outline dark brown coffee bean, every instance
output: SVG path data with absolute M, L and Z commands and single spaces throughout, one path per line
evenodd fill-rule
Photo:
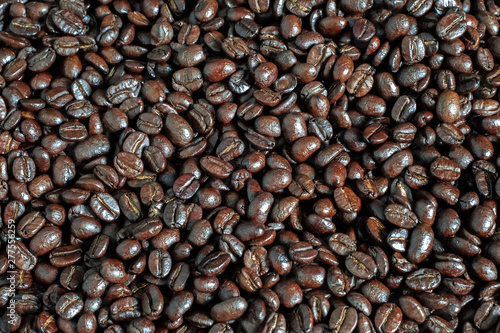
M 172 265 L 172 261 L 169 253 L 165 250 L 160 249 L 156 249 L 149 254 L 148 259 L 148 267 L 151 273 L 154 276 L 158 278 L 163 278 L 167 276 L 171 269 Z
M 122 283 L 126 281 L 129 275 L 125 271 L 125 267 L 122 262 L 116 259 L 106 259 L 102 264 L 100 271 L 100 275 L 107 281 L 111 283 Z
M 290 281 L 281 281 L 283 282 L 278 282 L 274 288 L 275 293 L 279 296 L 280 304 L 287 308 L 291 308 L 301 303 L 303 298 L 303 294 L 301 289 L 298 284 Z
M 456 180 L 460 177 L 461 170 L 459 164 L 451 160 L 443 158 L 437 158 L 430 166 L 431 175 L 442 181 L 452 182 Z
M 399 227 L 409 229 L 413 228 L 417 225 L 418 221 L 416 216 L 411 210 L 404 206 L 399 204 L 388 204 L 384 211 L 384 214 L 388 221 Z
M 213 276 L 221 274 L 228 266 L 230 262 L 230 258 L 228 254 L 223 252 L 215 252 L 205 258 L 198 269 L 203 274 L 209 276 Z
M 413 290 L 421 291 L 425 291 L 432 290 L 439 286 L 441 282 L 441 276 L 439 272 L 433 269 L 422 268 L 414 272 L 407 276 L 406 281 L 407 286 Z
M 465 13 L 460 11 L 455 13 L 451 13 L 445 16 L 440 20 L 436 26 L 436 32 L 439 38 L 446 40 L 451 40 L 460 37 L 465 31 L 466 22 L 465 17 Z
M 246 311 L 247 307 L 247 301 L 242 297 L 236 297 L 231 299 L 226 300 L 213 306 L 211 310 L 211 316 L 214 320 L 219 321 L 227 321 L 234 320 L 242 316 L 245 311 Z
M 400 308 L 396 304 L 392 303 L 385 303 L 378 308 L 375 314 L 374 324 L 380 332 L 393 332 L 397 330 L 401 323 L 403 314 Z
M 449 90 L 445 90 L 439 95 L 437 103 L 436 108 L 437 115 L 440 120 L 447 123 L 453 123 L 458 118 L 460 110 L 460 100 L 458 95 L 456 92 Z
M 332 312 L 329 321 L 329 328 L 334 331 L 339 332 L 353 332 L 358 322 L 358 316 L 356 310 L 352 307 L 344 306 L 340 306 Z
M 95 214 L 101 219 L 105 221 L 110 222 L 115 220 L 119 217 L 120 213 L 120 209 L 118 204 L 116 200 L 110 195 L 106 193 L 97 193 L 91 197 L 90 205 Z
M 130 296 L 124 297 L 115 301 L 110 305 L 109 312 L 110 317 L 114 320 L 121 321 L 127 321 L 132 319 L 137 318 L 141 316 L 139 302 L 137 298 Z
M 172 142 L 176 145 L 180 146 L 184 146 L 190 142 L 193 138 L 193 131 L 191 127 L 188 122 L 179 115 L 171 113 L 167 115 L 165 126 L 166 131 L 167 135 Z
M 345 234 L 339 233 L 335 233 L 337 234 L 333 234 L 329 240 L 329 245 L 333 252 L 340 255 L 344 256 L 348 255 L 353 252 L 356 251 L 356 243 L 352 238 Z
M 228 177 L 232 173 L 233 169 L 232 165 L 228 162 L 224 161 L 223 160 L 213 156 L 203 157 L 200 161 L 200 165 L 202 169 L 210 175 L 214 177 L 221 178 L 223 179 Z
M 410 262 L 417 264 L 421 262 L 427 258 L 431 251 L 433 245 L 434 237 L 434 233 L 431 227 L 426 225 L 420 225 L 416 226 L 412 231 L 411 236 L 409 243 L 408 254 L 408 258 Z
M 361 201 L 359 197 L 349 188 L 345 187 L 341 187 L 334 190 L 334 197 L 336 205 L 343 211 L 351 213 L 355 213 L 360 211 L 361 207 Z
M 62 295 L 57 302 L 55 309 L 57 314 L 64 319 L 69 320 L 75 317 L 83 308 L 84 303 L 79 295 L 73 292 L 69 292 Z
M 35 173 L 35 167 L 36 169 L 35 162 L 30 157 L 24 156 L 20 156 L 14 160 L 14 162 L 12 166 L 13 170 L 13 174 L 16 180 L 24 183 L 29 182 L 34 179 Z
M 365 280 L 370 279 L 374 277 L 376 273 L 376 265 L 372 258 L 368 255 L 362 252 L 357 251 L 352 253 L 347 256 L 345 264 L 346 264 L 346 267 L 353 275 Z

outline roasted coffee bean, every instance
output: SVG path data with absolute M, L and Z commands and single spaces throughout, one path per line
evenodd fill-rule
M 439 272 L 433 269 L 423 268 L 408 275 L 406 279 L 406 283 L 409 288 L 413 290 L 422 291 L 426 291 L 435 289 L 441 282 L 441 276 Z
M 303 298 L 302 290 L 299 285 L 293 282 L 289 281 L 281 281 L 283 282 L 278 282 L 274 288 L 275 293 L 279 296 L 280 304 L 287 308 L 291 308 L 301 303 Z
M 134 178 L 141 174 L 144 169 L 143 161 L 136 155 L 132 153 L 124 152 L 120 152 L 114 159 L 114 165 L 116 170 L 123 176 L 127 178 Z
M 434 237 L 434 233 L 432 230 L 432 228 L 426 225 L 420 225 L 412 230 L 412 234 L 410 240 L 408 252 L 408 257 L 409 261 L 417 264 L 425 260 L 430 253 L 433 245 Z
M 75 317 L 83 308 L 84 304 L 81 298 L 77 293 L 69 292 L 62 295 L 57 302 L 55 306 L 56 313 L 63 319 L 69 320 Z
M 116 200 L 110 195 L 106 193 L 97 193 L 91 197 L 90 201 L 90 205 L 95 214 L 101 219 L 105 221 L 110 222 L 115 220 L 119 217 L 120 213 L 120 209 L 118 204 Z
M 206 257 L 200 265 L 199 269 L 202 274 L 209 276 L 219 275 L 226 269 L 230 262 L 230 258 L 228 254 L 223 252 L 216 252 Z
M 333 252 L 339 255 L 346 256 L 356 251 L 356 242 L 350 237 L 347 234 L 337 233 L 331 236 L 329 240 L 329 245 Z
M 129 275 L 125 272 L 125 268 L 122 262 L 116 259 L 106 259 L 102 264 L 100 271 L 100 275 L 107 281 L 111 283 L 122 283 L 127 280 L 128 276 Z
M 375 314 L 374 324 L 378 331 L 383 332 L 393 332 L 397 330 L 401 324 L 403 314 L 400 308 L 396 304 L 392 303 L 385 303 L 378 308 Z
M 451 13 L 445 16 L 438 22 L 436 26 L 436 30 L 437 36 L 441 39 L 447 40 L 451 40 L 459 37 L 464 34 L 466 25 L 466 16 L 464 12 L 459 11 L 455 13 Z
M 344 306 L 340 306 L 332 312 L 329 321 L 329 328 L 334 331 L 339 332 L 351 332 L 355 329 L 358 322 L 358 318 L 357 311 L 352 307 Z
M 394 203 L 395 204 L 390 204 L 385 208 L 384 213 L 386 219 L 390 222 L 397 226 L 402 228 L 409 229 L 414 228 L 418 224 L 418 220 L 414 212 L 409 209 L 403 205 Z
M 290 247 L 289 251 L 289 255 L 290 259 L 296 262 L 301 263 L 309 263 L 313 261 L 316 257 L 317 255 L 317 251 L 313 249 L 313 248 L 310 243 L 304 242 L 297 242 Z
M 137 298 L 130 296 L 126 297 L 120 298 L 112 303 L 109 308 L 109 315 L 113 320 L 120 321 L 129 321 L 135 318 L 137 318 L 141 316 L 139 302 Z
M 346 187 L 341 187 L 334 190 L 334 197 L 336 205 L 343 211 L 351 213 L 357 213 L 361 208 L 361 200 L 350 188 Z
M 246 311 L 247 307 L 247 301 L 242 297 L 236 297 L 224 301 L 213 306 L 211 310 L 211 316 L 214 320 L 219 321 L 228 321 L 236 319 L 242 316 L 245 311 Z
M 367 254 L 362 252 L 357 251 L 352 253 L 347 256 L 345 263 L 348 270 L 355 276 L 365 280 L 369 280 L 375 276 L 377 268 L 375 263 L 373 259 Z

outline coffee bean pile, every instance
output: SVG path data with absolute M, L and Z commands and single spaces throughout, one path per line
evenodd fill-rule
M 0 332 L 129 333 L 339 333 L 500 332 L 500 227 L 496 225 L 500 192 L 500 92 L 500 4 L 491 0 L 209 0 L 25 0 L 0 2 Z

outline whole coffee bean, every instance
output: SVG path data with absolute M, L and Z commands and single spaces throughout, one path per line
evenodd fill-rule
M 446 181 L 451 182 L 457 180 L 460 176 L 460 165 L 457 163 L 451 160 L 443 158 L 437 158 L 431 165 L 430 170 L 431 168 L 431 174 L 435 177 L 442 181 Z
M 409 242 L 408 255 L 408 260 L 413 263 L 417 264 L 421 262 L 427 258 L 431 251 L 433 245 L 434 237 L 434 233 L 431 227 L 426 225 L 420 224 L 415 227 L 412 231 L 411 237 Z
M 332 312 L 329 321 L 329 328 L 334 331 L 339 332 L 351 332 L 355 329 L 358 322 L 358 317 L 357 312 L 354 308 L 346 306 L 340 306 Z
M 425 45 L 423 40 L 418 36 L 410 36 L 406 35 L 403 39 L 401 43 L 401 50 L 402 56 L 406 63 L 409 65 L 422 61 L 425 56 Z
M 89 137 L 85 140 L 79 143 L 74 149 L 75 157 L 75 161 L 78 162 L 87 161 L 105 154 L 109 152 L 110 148 L 110 143 L 108 138 L 104 135 L 98 134 Z
M 388 221 L 397 226 L 402 228 L 409 229 L 413 228 L 417 225 L 418 221 L 416 216 L 411 210 L 404 206 L 399 204 L 388 204 L 384 211 L 384 214 Z
M 401 324 L 403 314 L 400 308 L 396 304 L 392 303 L 387 303 L 380 306 L 377 310 L 375 314 L 374 324 L 380 332 L 394 332 L 398 329 Z
M 127 280 L 128 276 L 126 272 L 125 273 L 125 268 L 122 262 L 118 260 L 114 259 L 108 259 L 103 262 L 100 271 L 101 276 L 107 281 L 111 283 L 122 283 Z
M 139 302 L 136 297 L 128 296 L 129 297 L 124 297 L 117 300 L 112 303 L 109 308 L 109 313 L 110 317 L 114 320 L 121 321 L 127 321 L 136 318 L 140 317 L 140 309 Z
M 299 267 L 298 267 L 295 273 L 296 274 L 297 282 L 302 288 L 320 288 L 323 284 L 325 280 L 326 274 L 326 270 L 322 267 L 318 265 L 304 265 Z
M 97 193 L 91 197 L 90 205 L 95 214 L 101 219 L 105 221 L 110 222 L 115 220 L 119 217 L 120 213 L 120 209 L 118 204 L 116 200 L 110 195 L 106 193 Z
M 180 146 L 184 146 L 190 142 L 193 138 L 193 132 L 191 127 L 187 121 L 179 115 L 171 113 L 167 115 L 165 125 L 167 135 L 171 141 L 175 144 Z
M 55 308 L 57 313 L 60 317 L 64 319 L 69 320 L 75 317 L 82 310 L 84 305 L 80 295 L 72 292 L 69 292 L 62 295 L 57 302 Z
M 347 212 L 352 213 L 358 212 L 361 208 L 361 200 L 350 188 L 346 187 L 341 187 L 334 190 L 334 197 L 336 205 L 343 211 Z
M 78 246 L 70 245 L 62 246 L 58 247 L 51 251 L 49 258 L 50 262 L 53 266 L 60 267 L 64 267 L 69 266 L 76 263 L 82 259 L 82 250 Z
M 61 244 L 62 232 L 58 227 L 54 226 L 45 226 L 31 239 L 29 248 L 32 253 L 37 256 L 43 255 L 49 252 Z
M 317 255 L 317 251 L 312 247 L 310 243 L 306 242 L 298 242 L 294 244 L 289 248 L 289 255 L 290 259 L 296 262 L 301 263 L 309 263 L 313 261 L 316 257 Z
M 488 207 L 480 205 L 473 209 L 471 216 L 471 222 L 470 224 L 473 231 L 482 237 L 490 234 L 495 225 L 494 218 L 494 212 Z
M 425 310 L 418 300 L 413 297 L 409 296 L 401 296 L 398 300 L 402 311 L 404 315 L 415 321 L 420 324 L 424 322 L 426 318 Z
M 444 328 L 444 329 L 449 330 L 453 330 L 453 328 L 451 324 L 447 321 L 437 316 L 431 315 L 428 320 L 427 323 L 427 328 L 428 326 L 430 330 L 440 330 Z
M 134 178 L 141 174 L 144 169 L 143 161 L 136 155 L 132 153 L 124 152 L 120 152 L 114 159 L 114 165 L 116 170 L 123 176 L 127 178 Z
M 72 220 L 71 225 L 71 231 L 74 236 L 83 239 L 89 238 L 101 232 L 101 224 L 95 219 L 86 216 L 82 216 L 76 218 Z
M 303 298 L 303 294 L 301 289 L 299 285 L 293 282 L 289 281 L 281 281 L 283 282 L 278 282 L 274 288 L 274 290 L 278 296 L 280 301 L 280 304 L 287 308 L 291 308 L 301 303 Z
M 232 165 L 228 162 L 222 160 L 222 159 L 212 156 L 203 157 L 200 161 L 201 168 L 209 174 L 215 177 L 220 178 L 226 178 L 230 175 L 233 169 Z
M 17 240 L 13 242 L 13 246 L 15 251 L 13 257 L 15 260 L 15 266 L 23 270 L 29 271 L 34 268 L 37 262 L 36 256 L 30 252 L 24 243 Z
M 354 70 L 354 64 L 351 58 L 345 55 L 342 55 L 336 60 L 335 65 L 333 69 L 333 78 L 334 80 L 338 80 L 342 82 L 344 82 L 348 80 L 352 74 Z
M 145 315 L 151 318 L 154 318 L 160 315 L 163 309 L 164 305 L 164 299 L 162 294 L 157 286 L 153 284 L 149 284 L 145 289 L 144 293 L 141 296 L 141 305 Z
M 36 169 L 35 162 L 30 157 L 24 156 L 20 156 L 14 160 L 13 166 L 13 174 L 16 180 L 20 182 L 29 182 L 34 179 L 35 173 L 35 167 Z
M 369 280 L 375 276 L 377 268 L 375 263 L 371 257 L 367 254 L 362 252 L 357 251 L 348 255 L 345 262 L 347 269 L 355 276 L 365 280 Z
M 228 321 L 236 319 L 242 316 L 245 311 L 246 311 L 247 307 L 247 301 L 242 297 L 234 297 L 236 298 L 229 299 L 215 305 L 211 310 L 211 316 L 214 320 L 219 321 Z
M 19 222 L 16 228 L 17 233 L 23 238 L 30 238 L 34 236 L 45 224 L 46 220 L 42 213 L 38 211 L 33 211 L 33 212 L 26 214 Z
M 433 269 L 425 268 L 421 268 L 407 276 L 406 283 L 409 288 L 413 290 L 421 291 L 425 291 L 432 290 L 439 286 L 441 282 L 441 274 L 437 271 Z
M 215 252 L 205 258 L 198 269 L 199 269 L 202 274 L 209 276 L 213 276 L 221 274 L 228 266 L 230 262 L 230 258 L 228 254 L 223 252 Z
M 460 99 L 457 93 L 453 91 L 449 90 L 445 90 L 439 95 L 437 103 L 436 108 L 437 115 L 440 120 L 447 123 L 453 123 L 459 117 L 460 111 Z
M 270 264 L 277 273 L 281 274 L 285 274 L 290 272 L 293 264 L 291 260 L 288 258 L 286 250 L 283 246 L 278 245 L 271 248 L 268 253 L 269 255 Z
M 466 21 L 464 12 L 458 12 L 456 13 L 451 13 L 445 16 L 440 20 L 436 26 L 436 32 L 439 38 L 446 40 L 451 40 L 460 37 L 465 31 Z

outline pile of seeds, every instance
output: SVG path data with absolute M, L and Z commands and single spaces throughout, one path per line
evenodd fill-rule
M 0 317 L 0 332 L 81 333 L 200 333 L 337 333 L 500 332 L 500 228 L 496 224 L 500 191 L 500 106 L 497 89 L 500 84 L 500 5 L 491 0 L 98 0 L 0 1 Z

